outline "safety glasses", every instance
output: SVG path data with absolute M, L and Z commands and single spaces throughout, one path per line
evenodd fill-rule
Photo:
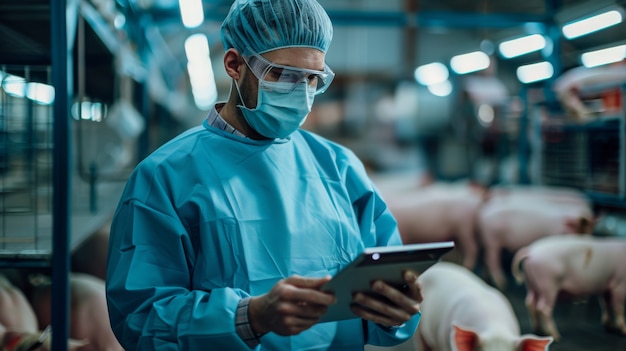
M 281 65 L 273 63 L 262 56 L 257 54 L 243 58 L 244 60 L 253 73 L 260 81 L 270 83 L 266 85 L 275 91 L 283 93 L 288 93 L 292 91 L 297 87 L 299 83 L 306 82 L 309 89 L 314 90 L 315 95 L 323 93 L 331 83 L 335 74 L 326 64 L 323 71 L 320 71 Z

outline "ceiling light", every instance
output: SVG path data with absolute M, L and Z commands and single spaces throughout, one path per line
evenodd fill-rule
M 595 32 L 608 27 L 618 24 L 622 22 L 622 14 L 616 10 L 612 10 L 594 16 L 568 23 L 562 27 L 563 35 L 568 39 L 572 39 Z
M 518 67 L 516 73 L 519 80 L 523 83 L 530 83 L 547 79 L 553 76 L 554 70 L 552 64 L 546 61 L 537 63 L 531 64 Z
M 27 90 L 27 97 L 37 103 L 44 105 L 48 105 L 54 102 L 55 90 L 53 86 L 42 83 L 32 82 L 28 83 Z
M 511 40 L 502 42 L 499 46 L 499 50 L 502 56 L 506 58 L 511 58 L 523 55 L 532 52 L 542 50 L 546 46 L 546 42 L 545 38 L 541 35 L 537 34 L 526 36 Z
M 428 89 L 433 95 L 441 97 L 445 97 L 449 95 L 452 91 L 452 85 L 450 81 L 446 79 L 446 81 L 435 84 L 428 85 L 427 87 Z
M 25 97 L 26 81 L 24 78 L 8 74 L 4 78 L 2 82 L 2 87 L 5 92 L 9 95 L 15 97 L 21 98 Z
M 208 41 L 207 37 L 203 34 L 191 34 L 185 41 L 184 46 L 186 55 L 188 61 L 205 60 L 209 57 L 209 48 Z
M 465 74 L 485 69 L 489 67 L 490 63 L 490 59 L 488 55 L 481 51 L 476 51 L 470 53 L 459 55 L 452 57 L 451 62 L 451 66 L 453 70 L 458 74 Z
M 202 0 L 179 0 L 179 4 L 183 25 L 187 28 L 194 28 L 202 24 L 204 20 L 204 12 L 202 4 Z
M 423 65 L 417 68 L 414 73 L 415 78 L 417 82 L 421 84 L 426 86 L 434 84 L 441 83 L 447 80 L 449 76 L 449 72 L 446 66 L 439 62 L 435 62 L 429 64 Z
M 217 99 L 217 91 L 214 73 L 210 56 L 210 51 L 207 38 L 204 34 L 193 34 L 186 39 L 184 45 L 186 54 L 188 61 L 187 67 L 192 93 L 196 106 L 202 110 L 208 110 Z
M 585 67 L 593 67 L 612 63 L 621 61 L 626 58 L 626 44 L 617 46 L 599 50 L 587 52 L 581 55 L 581 61 Z
M 203 62 L 202 60 L 188 61 L 187 68 L 190 81 L 191 89 L 195 104 L 200 110 L 208 110 L 217 99 L 217 88 L 211 62 L 208 56 Z

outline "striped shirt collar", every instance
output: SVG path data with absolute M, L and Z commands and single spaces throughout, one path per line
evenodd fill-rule
M 221 110 L 225 103 L 216 103 L 209 113 L 207 120 L 208 125 L 213 127 L 235 135 L 243 137 L 248 137 L 233 127 L 224 120 L 222 116 L 218 113 L 218 109 Z

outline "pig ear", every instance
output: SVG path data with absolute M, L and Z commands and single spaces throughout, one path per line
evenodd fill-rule
M 453 324 L 454 331 L 451 337 L 452 338 L 451 342 L 453 351 L 473 351 L 478 343 L 478 337 L 477 333 L 471 330 L 465 329 Z
M 518 341 L 516 346 L 516 350 L 523 351 L 548 351 L 548 346 L 552 343 L 553 339 L 552 337 L 540 337 L 533 335 L 522 335 Z

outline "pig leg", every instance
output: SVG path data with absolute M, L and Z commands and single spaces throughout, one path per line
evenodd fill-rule
M 606 291 L 598 298 L 601 310 L 601 320 L 603 325 L 607 331 L 611 332 L 614 328 L 612 323 L 613 319 L 612 312 L 610 308 L 611 304 L 611 295 L 609 291 Z
M 561 337 L 553 318 L 553 311 L 558 293 L 558 287 L 550 282 L 547 282 L 538 287 L 536 303 L 536 309 L 540 327 L 538 332 L 553 336 L 555 341 L 559 341 Z
M 540 324 L 538 312 L 536 308 L 537 300 L 536 302 L 537 297 L 535 292 L 529 287 L 527 289 L 527 294 L 525 299 L 525 303 L 529 316 L 532 330 L 536 331 L 540 329 Z
M 553 336 L 556 342 L 560 340 L 560 334 L 557 328 L 552 315 L 554 306 L 556 299 L 556 294 L 553 296 L 540 296 L 537 301 L 537 309 L 542 331 L 546 334 Z
M 523 266 L 528 291 L 532 293 L 527 298 L 526 303 L 530 305 L 529 310 L 531 317 L 536 319 L 536 327 L 535 332 L 538 334 L 551 335 L 555 341 L 560 341 L 560 336 L 552 315 L 560 287 L 558 285 L 559 279 L 557 278 L 559 275 L 548 268 L 540 262 L 534 262 L 529 258 L 524 261 Z
M 478 254 L 478 244 L 476 239 L 473 233 L 474 228 L 470 225 L 462 228 L 457 239 L 463 256 L 462 259 L 462 265 L 472 271 L 475 267 Z
M 501 253 L 502 247 L 497 243 L 493 240 L 484 242 L 485 249 L 485 264 L 486 272 L 488 277 L 499 290 L 504 291 L 506 287 L 506 279 L 502 270 L 501 265 Z M 493 239 L 496 236 L 492 236 Z
M 626 298 L 626 287 L 622 283 L 620 286 L 614 287 L 604 294 L 605 302 L 603 308 L 603 324 L 608 331 L 624 335 L 626 335 L 626 324 L 624 318 L 624 301 Z

